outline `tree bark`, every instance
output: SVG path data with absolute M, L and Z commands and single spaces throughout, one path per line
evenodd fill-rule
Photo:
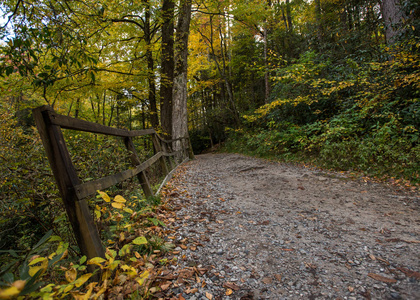
M 321 1 L 319 0 L 315 0 L 315 13 L 317 29 L 318 45 L 318 47 L 319 49 L 322 43 L 323 33 L 323 27 L 321 17 Z
M 146 5 L 145 19 L 144 30 L 144 39 L 146 43 L 146 57 L 148 68 L 148 86 L 149 84 L 148 96 L 150 104 L 150 120 L 153 128 L 157 128 L 159 125 L 159 120 L 157 112 L 156 93 L 155 79 L 154 70 L 154 62 L 153 55 L 151 47 L 151 43 L 152 35 L 150 27 L 150 4 L 148 0 L 143 0 Z
M 172 138 L 175 139 L 188 136 L 187 98 L 187 78 L 188 56 L 188 46 L 189 32 L 191 17 L 191 12 L 192 0 L 180 0 L 178 21 L 175 39 L 175 57 L 174 80 L 173 90 L 172 123 Z M 180 147 L 180 143 L 175 143 L 174 148 L 177 151 Z
M 265 103 L 267 104 L 269 100 L 270 88 L 269 81 L 269 77 L 268 58 L 268 36 L 267 21 L 265 21 L 264 24 L 263 35 L 264 55 L 265 74 L 264 78 L 265 84 Z
M 163 0 L 162 9 L 162 15 L 163 19 L 162 28 L 162 42 L 161 77 L 160 101 L 161 124 L 164 137 L 171 140 L 172 128 L 172 94 L 174 75 L 174 11 L 175 5 L 174 0 Z
M 402 11 L 399 0 L 382 0 L 381 3 L 381 9 L 383 20 L 385 27 L 385 35 L 387 44 L 393 44 L 398 36 L 402 32 L 403 18 L 406 17 L 404 12 Z
M 286 9 L 287 19 L 288 27 L 289 31 L 293 31 L 293 26 L 291 13 L 290 2 L 289 0 L 286 0 Z

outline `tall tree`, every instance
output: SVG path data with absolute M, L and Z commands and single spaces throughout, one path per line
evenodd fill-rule
M 163 0 L 162 7 L 162 27 L 161 31 L 162 37 L 161 44 L 162 42 L 161 72 L 160 105 L 161 123 L 164 136 L 170 140 L 172 133 L 172 94 L 174 75 L 174 15 L 175 5 L 174 0 Z
M 380 2 L 384 25 L 385 25 L 385 32 L 386 42 L 389 44 L 393 44 L 397 38 L 398 34 L 402 32 L 403 24 L 403 19 L 406 17 L 402 9 L 400 0 L 384 0 Z
M 145 7 L 144 28 L 143 26 L 144 34 L 144 38 L 146 45 L 146 57 L 148 69 L 148 83 L 149 87 L 148 94 L 148 99 L 150 103 L 150 118 L 152 127 L 157 128 L 159 125 L 159 119 L 157 111 L 156 90 L 154 68 L 154 61 L 152 49 L 152 44 L 153 34 L 151 26 L 151 11 L 150 4 L 149 0 L 143 0 Z
M 188 44 L 192 2 L 191 0 L 180 0 L 178 21 L 176 30 L 175 43 L 175 65 L 174 74 L 172 123 L 172 137 L 175 139 L 188 136 L 188 126 L 187 103 L 187 81 L 188 59 Z M 175 149 L 178 148 L 176 144 Z

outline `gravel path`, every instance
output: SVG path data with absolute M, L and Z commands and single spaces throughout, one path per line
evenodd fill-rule
M 177 265 L 171 266 L 177 277 L 163 298 L 200 300 L 211 299 L 420 299 L 420 195 L 406 193 L 378 184 L 352 180 L 339 173 L 325 172 L 252 158 L 236 154 L 207 154 L 200 156 L 180 168 L 170 183 L 173 188 L 168 197 L 177 209 L 173 224 L 175 231 L 173 241 L 176 245 Z

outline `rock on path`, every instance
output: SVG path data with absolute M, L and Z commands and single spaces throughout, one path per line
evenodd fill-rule
M 352 180 L 339 173 L 325 172 L 233 154 L 206 154 L 197 157 L 180 168 L 171 183 L 178 191 L 172 202 L 179 208 L 174 225 L 177 230 L 175 241 L 179 264 L 174 269 L 192 268 L 208 271 L 202 276 L 190 276 L 176 282 L 170 292 L 179 299 L 274 299 L 420 299 L 420 216 L 419 211 L 420 195 L 403 193 L 380 184 Z

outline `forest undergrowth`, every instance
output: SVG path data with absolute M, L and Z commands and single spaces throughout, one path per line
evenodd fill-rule
M 420 184 L 420 141 L 419 137 L 420 121 L 420 103 L 419 99 L 420 87 L 420 61 L 419 52 L 420 44 L 413 39 L 397 47 L 383 49 L 382 54 L 389 59 L 374 62 L 362 60 L 360 56 L 350 57 L 340 62 L 322 58 L 313 52 L 307 52 L 295 63 L 278 71 L 273 94 L 282 96 L 263 106 L 242 116 L 244 126 L 234 129 L 228 129 L 229 137 L 225 145 L 226 151 L 236 151 L 257 156 L 284 160 L 311 163 L 320 167 L 342 171 L 360 172 L 372 177 L 394 181 L 410 186 Z

